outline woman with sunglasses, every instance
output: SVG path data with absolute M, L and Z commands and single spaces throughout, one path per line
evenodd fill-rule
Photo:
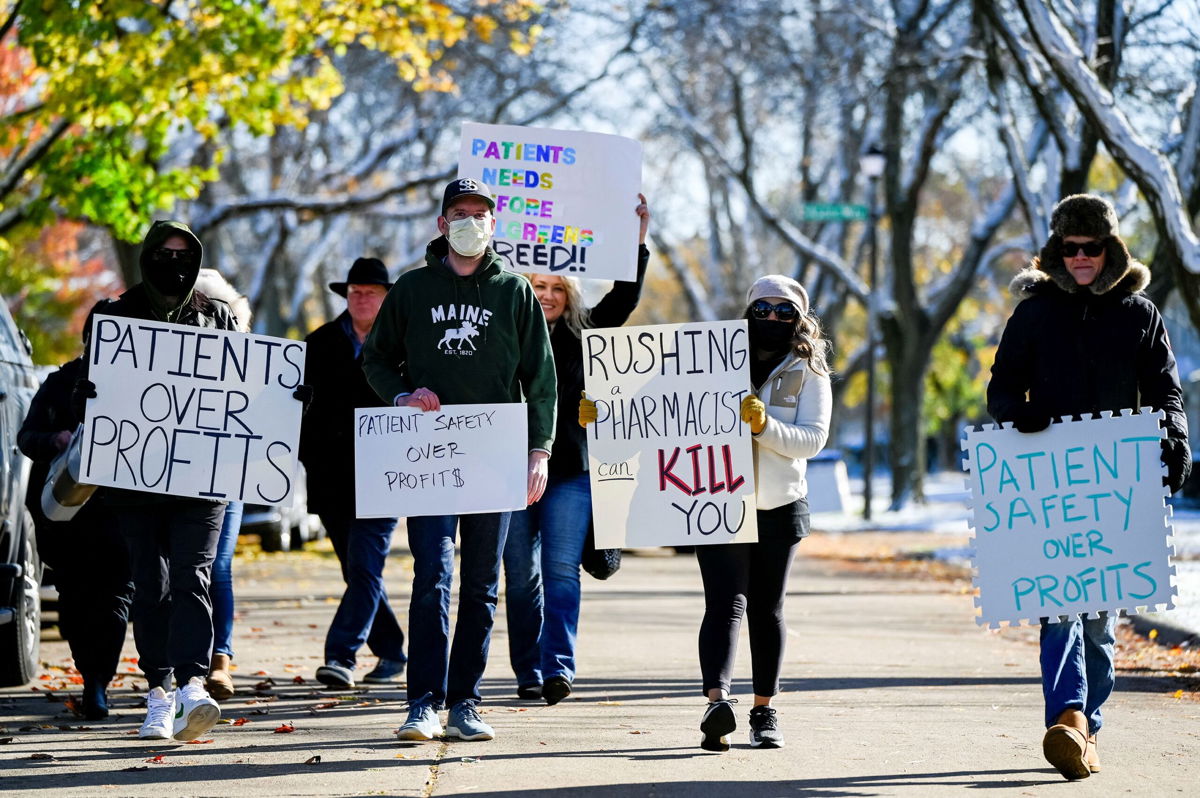
M 1073 195 L 1056 204 L 1051 217 L 1051 235 L 1038 257 L 1011 282 L 1012 291 L 1021 299 L 1005 328 L 996 355 L 988 390 L 988 411 L 997 423 L 1012 422 L 1019 432 L 1032 433 L 1047 429 L 1052 420 L 1148 406 L 1165 412 L 1166 437 L 1161 443 L 1170 491 L 1179 490 L 1190 471 L 1191 456 L 1176 364 L 1159 311 L 1141 292 L 1150 281 L 1149 269 L 1132 259 L 1118 232 L 1118 220 L 1112 204 L 1098 195 Z M 1114 620 L 1102 612 L 1099 618 L 1040 619 L 1040 657 L 1045 710 L 1044 757 L 1068 780 L 1082 779 L 1101 769 L 1095 740 L 1102 723 L 1101 707 L 1114 688 Z
M 810 533 L 805 463 L 826 445 L 832 404 L 826 341 L 822 338 L 818 318 L 810 313 L 807 293 L 799 283 L 779 274 L 760 278 L 750 287 L 745 317 L 748 323 L 752 391 L 741 404 L 741 418 L 751 427 L 755 463 L 758 542 L 697 546 L 696 551 L 705 593 L 705 611 L 699 634 L 699 651 L 704 693 L 710 702 L 701 720 L 702 749 L 722 752 L 729 748 L 728 736 L 737 726 L 729 694 L 742 614 L 748 619 L 752 664 L 753 705 L 749 714 L 749 741 L 753 748 L 781 748 L 785 742 L 771 701 L 778 691 L 786 634 L 783 611 L 788 573 L 799 541 Z

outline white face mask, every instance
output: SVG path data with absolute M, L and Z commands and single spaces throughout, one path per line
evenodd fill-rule
M 450 245 L 456 253 L 469 258 L 477 257 L 483 253 L 491 238 L 491 232 L 490 217 L 479 219 L 472 217 L 447 222 L 449 229 L 447 236 Z

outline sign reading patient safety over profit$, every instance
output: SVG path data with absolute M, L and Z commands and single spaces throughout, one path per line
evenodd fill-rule
M 750 389 L 746 322 L 734 321 L 597 329 L 584 334 L 584 370 L 587 395 L 596 402 L 598 419 L 587 428 L 596 547 L 623 548 L 757 542 L 754 470 L 750 427 L 740 419 L 740 404 Z
M 89 378 L 96 386 L 96 398 L 88 399 L 82 446 L 81 483 L 204 499 L 290 506 L 294 495 L 302 404 L 292 394 L 304 378 L 305 344 L 300 341 L 152 321 L 95 315 L 88 349 Z
M 965 441 L 973 517 L 980 625 L 1028 621 L 1104 611 L 1130 611 L 1173 604 L 1175 593 L 1170 534 L 1160 460 L 1160 413 L 1146 412 L 1053 424 L 1045 431 L 1029 434 L 999 427 L 968 432 Z
M 496 225 L 492 246 L 514 271 L 627 281 L 636 280 L 639 220 L 635 212 L 641 187 L 642 146 L 637 140 L 614 135 L 518 126 L 463 123 L 458 176 L 482 182 L 494 196 Z
M 528 406 L 524 403 L 444 405 L 437 412 L 404 407 L 358 409 L 355 418 L 355 477 L 357 517 L 365 518 L 465 514 L 519 510 L 526 508 L 528 459 Z

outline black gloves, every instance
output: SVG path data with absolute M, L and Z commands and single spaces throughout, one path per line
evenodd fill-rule
M 294 399 L 302 402 L 302 415 L 307 413 L 313 397 L 313 390 L 312 386 L 303 384 L 297 386 L 292 394 Z
M 1050 414 L 1042 410 L 1032 402 L 1023 402 L 1014 409 L 1010 419 L 1018 431 L 1025 433 L 1031 433 L 1043 431 L 1050 425 L 1052 420 Z
M 1165 482 L 1171 493 L 1177 492 L 1182 486 L 1190 474 L 1192 461 L 1189 442 L 1185 439 L 1175 438 L 1168 438 L 1160 441 L 1162 450 L 1161 459 L 1167 468 L 1167 474 Z
M 82 422 L 85 416 L 87 398 L 97 398 L 96 385 L 85 378 L 81 378 L 76 380 L 71 393 L 70 402 L 71 409 L 78 421 Z

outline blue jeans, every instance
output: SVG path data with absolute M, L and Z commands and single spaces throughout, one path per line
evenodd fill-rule
M 351 669 L 355 667 L 357 651 L 367 642 L 377 657 L 400 662 L 405 662 L 403 634 L 387 602 L 383 573 L 397 519 L 378 519 L 353 519 L 340 528 L 335 522 L 329 529 L 341 562 L 346 588 L 326 636 L 325 647 L 325 660 Z M 338 551 L 340 539 L 345 551 Z M 376 635 L 375 626 L 381 627 Z
M 580 564 L 591 517 L 590 476 L 585 472 L 574 476 L 550 480 L 540 501 L 524 511 L 514 513 L 504 551 L 505 590 L 511 664 L 520 687 L 541 684 L 546 677 L 561 676 L 569 682 L 576 678 L 575 651 L 581 598 Z
M 414 562 L 414 578 L 410 609 L 410 655 L 407 690 L 408 699 L 413 702 L 431 693 L 433 707 L 451 706 L 464 699 L 480 700 L 480 685 L 486 664 L 497 602 L 500 565 L 511 512 L 462 515 L 412 517 L 408 519 L 408 539 Z M 456 531 L 461 528 L 459 605 L 452 647 L 449 636 L 449 618 Z
M 1047 727 L 1055 724 L 1059 715 L 1066 709 L 1079 709 L 1087 718 L 1090 735 L 1098 732 L 1102 725 L 1101 707 L 1113 691 L 1115 679 L 1114 658 L 1114 618 L 1101 617 L 1087 620 L 1078 618 L 1065 622 L 1043 623 L 1040 631 L 1041 647 L 1040 658 Z
M 210 593 L 212 606 L 214 637 L 213 653 L 233 657 L 232 636 L 235 606 L 233 589 L 232 562 L 238 538 L 244 507 L 242 502 L 228 502 L 226 508 L 212 570 Z

